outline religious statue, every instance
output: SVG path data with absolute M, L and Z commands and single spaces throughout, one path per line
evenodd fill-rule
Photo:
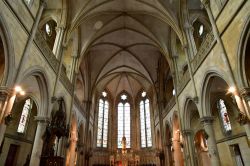
M 122 142 L 122 153 L 124 154 L 127 152 L 126 147 L 126 143 L 127 145 L 126 141 L 126 137 L 124 136 L 123 135 Z

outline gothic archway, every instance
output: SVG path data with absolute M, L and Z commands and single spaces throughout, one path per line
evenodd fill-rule
M 4 139 L 1 148 L 2 152 L 0 156 L 0 163 L 6 165 L 17 165 L 17 160 L 20 165 L 29 164 L 36 133 L 37 123 L 35 117 L 37 116 L 38 110 L 37 102 L 33 98 L 29 96 L 25 97 L 21 96 L 17 96 L 17 97 L 13 106 L 11 114 L 5 118 L 5 122 L 7 125 L 6 131 L 4 135 Z

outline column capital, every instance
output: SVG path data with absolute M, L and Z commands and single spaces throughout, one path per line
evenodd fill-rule
M 200 122 L 205 124 L 209 124 L 213 122 L 214 121 L 214 117 L 210 116 L 205 116 L 201 118 L 200 117 Z
M 41 0 L 40 3 L 41 7 L 46 8 L 47 6 L 47 0 Z
M 10 95 L 14 93 L 14 90 L 10 88 L 6 87 L 0 87 L 0 101 L 5 101 L 9 95 Z
M 35 119 L 36 121 L 44 123 L 49 123 L 50 122 L 50 118 L 49 117 L 41 116 L 36 116 Z
M 247 99 L 250 99 L 250 88 L 249 87 L 245 87 L 241 89 L 240 90 L 239 92 L 241 96 Z

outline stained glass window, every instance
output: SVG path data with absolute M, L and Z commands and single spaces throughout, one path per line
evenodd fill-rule
M 118 140 L 118 148 L 122 148 L 122 139 L 124 135 L 126 138 L 126 143 L 127 143 L 126 147 L 129 148 L 130 148 L 131 145 L 130 140 L 130 104 L 126 101 L 127 99 L 127 95 L 122 95 L 121 97 L 121 101 L 118 105 Z
M 199 35 L 202 36 L 204 32 L 204 26 L 201 24 L 199 27 Z
M 152 147 L 152 142 L 151 129 L 150 112 L 149 99 L 147 99 L 146 94 L 146 92 L 144 92 L 143 91 L 142 96 L 143 97 L 140 103 L 140 120 L 141 138 L 141 147 L 144 148 L 148 147 Z
M 109 104 L 106 97 L 108 93 L 104 92 L 103 91 L 101 99 L 99 100 L 99 104 L 98 121 L 97 138 L 97 147 L 107 147 L 108 137 L 108 120 Z
M 52 31 L 51 26 L 47 23 L 46 22 L 45 29 L 45 30 L 48 36 L 51 36 L 52 35 Z
M 20 133 L 24 133 L 27 127 L 28 117 L 29 119 L 29 114 L 32 108 L 32 101 L 31 99 L 27 99 L 25 102 L 25 104 L 24 104 L 21 116 L 18 127 L 17 132 Z
M 221 99 L 219 99 L 217 104 L 217 108 L 218 108 L 221 119 L 223 126 L 224 132 L 227 134 L 231 133 L 232 130 L 228 114 L 226 104 L 225 106 L 225 101 Z

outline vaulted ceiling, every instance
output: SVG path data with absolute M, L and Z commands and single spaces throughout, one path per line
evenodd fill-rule
M 67 22 L 69 23 L 67 37 L 69 38 L 76 30 L 79 38 L 79 52 L 81 57 L 89 57 L 81 59 L 87 59 L 90 75 L 90 81 L 91 89 L 100 91 L 107 89 L 115 96 L 125 89 L 131 96 L 135 96 L 137 92 L 141 89 L 149 90 L 157 80 L 157 70 L 159 58 L 164 55 L 171 68 L 170 48 L 169 50 L 171 33 L 174 33 L 182 42 L 182 32 L 179 26 L 178 16 L 179 12 L 179 1 L 175 0 L 88 0 L 76 0 L 72 1 L 68 1 L 68 7 Z

